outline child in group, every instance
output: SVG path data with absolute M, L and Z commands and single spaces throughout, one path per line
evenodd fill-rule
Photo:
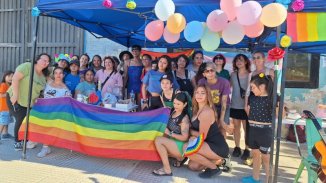
M 172 74 L 166 74 L 162 76 L 160 80 L 161 84 L 162 91 L 160 95 L 161 100 L 164 107 L 174 108 L 173 107 L 173 102 L 175 97 L 178 92 L 173 86 L 173 78 Z
M 64 71 L 64 76 L 66 76 L 70 71 L 69 67 L 69 63 L 71 60 L 71 56 L 68 54 L 56 54 L 55 57 L 55 62 L 54 67 L 59 67 L 63 69 Z
M 6 93 L 8 89 L 12 82 L 12 78 L 14 73 L 13 71 L 6 71 L 3 76 L 0 86 L 0 136 L 1 134 L 0 139 L 4 140 L 12 137 L 8 132 L 8 127 L 9 123 L 11 123 L 13 118 L 11 117 L 6 101 Z
M 79 83 L 76 88 L 75 91 L 75 98 L 77 98 L 77 95 L 80 94 L 85 95 L 83 96 L 88 96 L 92 93 L 95 93 L 96 91 L 96 86 L 94 80 L 94 74 L 93 70 L 89 69 L 85 72 L 85 81 Z
M 74 97 L 75 89 L 80 82 L 80 76 L 78 74 L 79 68 L 79 64 L 78 60 L 72 60 L 70 63 L 70 73 L 65 76 L 64 81 L 67 87 L 68 87 Z
M 45 88 L 44 91 L 44 98 L 54 98 L 71 96 L 71 92 L 70 91 L 63 81 L 64 75 L 64 70 L 60 67 L 56 67 L 53 72 L 54 80 L 51 82 L 47 83 Z M 51 153 L 51 149 L 50 148 L 47 144 L 43 144 L 43 146 L 41 150 L 37 155 L 37 157 L 42 158 Z M 31 143 L 29 143 L 29 148 L 30 148 L 37 143 L 33 142 Z
M 253 163 L 253 175 L 248 177 L 244 177 L 242 180 L 243 183 L 256 183 L 260 182 L 259 177 L 261 164 L 261 160 L 263 162 L 266 175 L 266 180 L 269 176 L 269 169 L 270 151 L 272 140 L 273 133 L 272 132 L 272 106 L 273 82 L 271 76 L 267 76 L 263 73 L 253 76 L 250 82 L 251 91 L 255 94 L 250 96 L 248 103 L 249 117 L 248 115 L 250 129 L 248 133 L 248 146 L 252 149 Z

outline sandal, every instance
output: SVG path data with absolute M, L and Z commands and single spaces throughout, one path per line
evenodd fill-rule
M 186 156 L 182 161 L 177 161 L 179 160 L 173 161 L 175 162 L 171 165 L 174 167 L 180 167 L 185 164 L 188 159 Z
M 162 168 L 155 170 L 152 172 L 155 176 L 172 176 L 173 175 L 171 171 L 171 173 L 166 173 L 164 169 Z

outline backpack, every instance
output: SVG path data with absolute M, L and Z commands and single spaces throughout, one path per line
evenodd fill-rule
M 296 125 L 296 130 L 298 137 L 299 143 L 305 143 L 306 141 L 305 126 L 303 125 Z M 294 130 L 294 126 L 292 123 L 289 127 L 288 135 L 287 136 L 287 140 L 291 141 L 292 142 L 296 142 L 296 139 Z

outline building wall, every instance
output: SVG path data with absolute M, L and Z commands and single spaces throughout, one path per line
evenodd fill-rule
M 0 0 L 0 23 L 1 21 L 0 30 L 0 74 L 6 70 L 14 70 L 17 65 L 31 59 L 32 55 L 32 30 L 35 24 L 34 20 L 36 19 L 31 16 L 31 8 L 34 6 L 35 0 Z M 44 52 L 49 54 L 53 57 L 55 53 L 64 53 L 81 54 L 83 50 L 83 36 L 84 32 L 83 30 L 70 25 L 55 19 L 47 17 L 40 17 L 36 53 L 39 54 Z

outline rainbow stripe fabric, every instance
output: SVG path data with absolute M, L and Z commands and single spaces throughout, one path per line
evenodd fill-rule
M 96 106 L 85 104 L 68 97 L 47 99 L 39 99 L 31 111 L 28 138 L 29 140 L 54 146 L 68 149 L 94 156 L 110 158 L 139 160 L 156 161 L 161 161 L 155 147 L 154 140 L 157 136 L 162 136 L 165 130 L 169 117 L 170 110 L 166 108 L 143 112 L 131 113 L 115 111 Z M 23 139 L 25 128 L 25 124 L 23 124 L 19 132 L 19 138 Z
M 287 20 L 287 34 L 292 37 L 292 42 L 309 42 L 322 41 L 326 41 L 326 33 L 325 29 L 326 25 L 326 13 L 288 13 Z
M 195 139 L 189 142 L 187 147 L 183 155 L 185 157 L 189 156 L 199 151 L 199 150 L 203 144 L 204 140 L 204 134 L 199 135 L 196 139 Z

